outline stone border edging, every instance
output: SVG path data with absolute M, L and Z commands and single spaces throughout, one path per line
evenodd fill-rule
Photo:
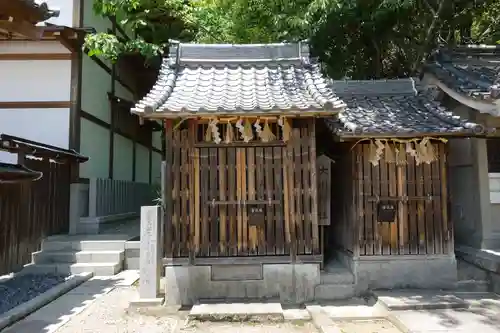
M 0 316 L 0 331 L 9 326 L 22 319 L 46 305 L 64 294 L 77 287 L 88 280 L 93 276 L 93 273 L 84 273 L 70 276 L 69 279 L 30 300 L 15 307 Z

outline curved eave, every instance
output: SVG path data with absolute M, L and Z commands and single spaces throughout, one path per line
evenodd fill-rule
M 283 110 L 280 109 L 276 110 L 244 110 L 208 111 L 204 110 L 194 111 L 171 111 L 147 113 L 140 109 L 131 108 L 131 113 L 146 119 L 164 119 L 187 118 L 216 117 L 255 117 L 278 116 L 303 117 L 329 117 L 337 114 L 345 109 L 345 105 L 341 106 L 331 110 L 327 110 L 318 108 L 302 110 L 301 109 Z
M 425 72 L 422 77 L 422 81 L 424 85 L 432 85 L 436 86 L 440 89 L 446 94 L 458 102 L 464 105 L 481 113 L 489 114 L 497 117 L 500 116 L 500 99 L 492 100 L 479 100 L 477 99 L 458 92 L 452 88 L 436 77 L 433 73 Z

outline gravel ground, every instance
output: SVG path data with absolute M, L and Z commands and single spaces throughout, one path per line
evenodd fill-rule
M 295 324 L 288 322 L 276 324 L 264 324 L 240 323 L 242 324 L 234 323 L 213 323 L 205 322 L 201 323 L 197 322 L 198 323 L 191 323 L 178 329 L 178 333 L 254 333 L 313 333 L 318 332 L 311 322 L 299 322 Z
M 137 289 L 133 287 L 121 287 L 113 290 L 106 295 L 98 299 L 86 309 L 75 316 L 67 323 L 56 331 L 56 333 L 169 333 L 284 333 L 312 333 L 318 331 L 308 322 L 302 322 L 267 325 L 263 324 L 246 324 L 212 323 L 205 322 L 187 323 L 186 318 L 187 313 L 181 313 L 170 310 L 168 308 L 158 309 L 154 312 L 140 313 L 127 311 L 129 301 L 137 297 Z
M 55 286 L 65 281 L 66 276 L 47 274 L 39 275 L 25 274 L 27 275 L 22 275 L 0 282 L 0 315 L 23 303 L 28 301 L 45 292 Z
M 365 319 L 363 320 L 335 321 L 342 333 L 402 333 L 401 331 L 388 321 L 383 319 Z

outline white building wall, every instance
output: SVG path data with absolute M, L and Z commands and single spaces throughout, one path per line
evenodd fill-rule
M 71 60 L 0 60 L 0 102 L 9 102 L 15 104 L 19 102 L 34 102 L 36 107 L 36 102 L 60 102 L 69 106 L 70 96 Z M 69 118 L 70 112 L 69 107 L 53 108 L 23 108 L 14 107 L 10 108 L 0 108 L 0 133 L 12 135 L 68 149 L 69 141 Z M 14 42 L 2 41 L 0 45 L 0 54 L 18 54 L 45 53 L 70 54 L 67 50 L 58 43 L 46 42 Z M 0 152 L 0 161 L 14 163 L 15 156 L 4 152 Z
M 149 181 L 149 149 L 137 143 L 136 147 L 136 151 L 135 172 L 135 178 L 137 182 L 148 183 Z
M 118 134 L 114 134 L 114 149 L 113 172 L 113 179 L 120 180 L 132 180 L 133 176 L 133 142 L 127 138 L 124 137 Z
M 85 156 L 89 156 L 89 161 L 80 165 L 80 177 L 85 178 L 90 178 L 94 177 L 101 178 L 108 178 L 109 172 L 109 153 L 110 141 L 109 130 L 103 127 L 93 123 L 85 119 L 81 119 L 81 133 L 82 133 L 80 145 L 80 152 Z
M 81 106 L 83 111 L 87 112 L 104 121 L 110 124 L 110 104 L 108 94 L 110 92 L 111 82 L 111 76 L 90 58 L 87 56 L 83 56 L 82 75 L 82 101 Z

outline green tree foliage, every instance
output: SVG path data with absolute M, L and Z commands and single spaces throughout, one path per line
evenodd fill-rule
M 101 54 L 113 60 L 123 53 L 139 52 L 146 56 L 159 55 L 170 38 L 181 40 L 211 43 L 262 43 L 288 41 L 310 40 L 313 53 L 321 59 L 328 73 L 335 78 L 359 78 L 402 77 L 415 74 L 430 51 L 439 44 L 455 44 L 477 42 L 491 44 L 500 41 L 500 0 L 272 0 L 94 0 L 94 9 L 99 15 L 116 17 L 122 25 L 126 26 L 136 33 L 137 39 L 130 41 L 123 41 L 111 34 L 98 34 L 87 36 L 86 45 L 93 53 Z

